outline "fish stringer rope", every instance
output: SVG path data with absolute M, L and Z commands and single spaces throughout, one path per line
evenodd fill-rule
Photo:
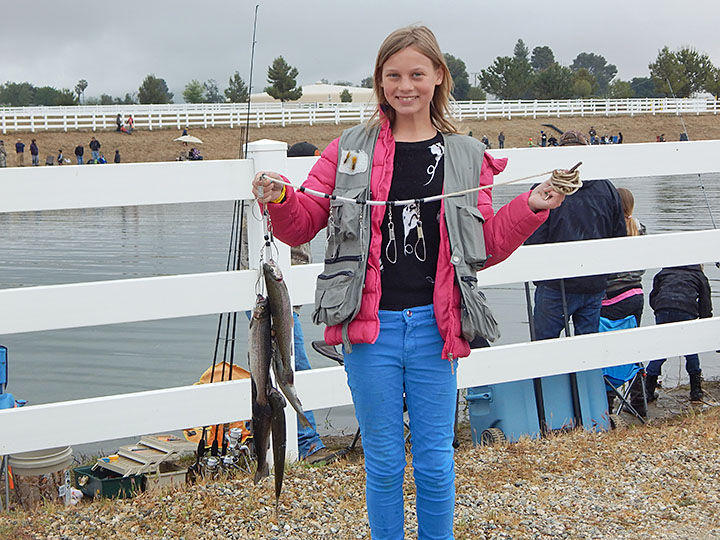
M 417 199 L 411 199 L 392 201 L 366 200 L 358 200 L 330 194 L 318 191 L 302 186 L 296 186 L 291 183 L 263 174 L 263 178 L 277 184 L 290 187 L 300 192 L 323 198 L 364 205 L 377 206 L 407 206 L 412 204 L 432 202 L 492 188 L 515 183 L 549 175 L 552 188 L 559 193 L 566 195 L 573 195 L 582 185 L 578 168 L 583 162 L 579 162 L 569 170 L 553 170 L 510 180 L 476 187 L 454 192 Z M 262 195 L 262 190 L 259 186 L 260 195 Z

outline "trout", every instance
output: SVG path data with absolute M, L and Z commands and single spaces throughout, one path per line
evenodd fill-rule
M 271 426 L 272 438 L 272 444 L 274 464 L 274 481 L 276 501 L 276 508 L 278 504 L 283 482 L 286 447 L 286 422 L 284 409 L 286 405 L 285 399 L 277 389 L 271 388 L 268 397 L 272 412 Z
M 248 357 L 251 376 L 253 441 L 256 455 L 257 467 L 254 479 L 255 483 L 269 474 L 267 459 L 272 413 L 271 406 L 268 397 L 270 387 L 269 374 L 272 352 L 271 320 L 268 300 L 259 294 L 252 313 L 249 332 L 249 346 Z
M 272 331 L 276 344 L 275 351 L 272 356 L 272 364 L 278 386 L 297 413 L 302 424 L 306 427 L 312 426 L 304 414 L 302 406 L 294 386 L 294 373 L 292 361 L 292 330 L 294 322 L 289 295 L 280 269 L 274 261 L 263 264 L 263 272 L 266 285 L 272 321 Z

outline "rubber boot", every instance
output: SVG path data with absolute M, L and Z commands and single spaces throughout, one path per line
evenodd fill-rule
M 702 397 L 703 393 L 701 386 L 702 377 L 702 373 L 690 374 L 690 401 L 702 401 Z
M 656 387 L 657 389 L 658 376 L 654 375 L 647 375 L 645 383 L 646 384 L 646 388 L 647 402 L 649 403 L 655 401 L 659 396 L 655 393 Z
M 640 376 L 637 376 L 634 381 L 630 389 L 630 403 L 637 412 L 643 418 L 647 416 L 647 407 L 643 385 L 644 385 L 644 377 Z

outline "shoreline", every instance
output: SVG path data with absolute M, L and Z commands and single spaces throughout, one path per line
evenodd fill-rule
M 623 133 L 625 143 L 654 142 L 657 135 L 664 134 L 667 141 L 677 141 L 685 123 L 691 140 L 720 139 L 720 115 L 705 114 L 695 116 L 655 115 L 640 115 L 632 117 L 555 117 L 505 119 L 465 120 L 457 124 L 461 133 L 471 131 L 478 140 L 485 134 L 490 138 L 491 150 L 497 148 L 497 135 L 502 130 L 506 137 L 506 148 L 527 147 L 529 137 L 539 141 L 540 130 L 554 131 L 542 124 L 553 124 L 562 130 L 577 129 L 586 133 L 592 125 L 599 135 Z M 175 129 L 149 131 L 137 130 L 131 135 L 110 131 L 67 131 L 8 132 L 0 135 L 8 153 L 8 168 L 15 165 L 15 142 L 19 137 L 25 144 L 25 167 L 30 166 L 29 144 L 32 138 L 37 139 L 41 167 L 48 155 L 57 156 L 58 149 L 62 149 L 65 157 L 75 163 L 74 149 L 79 143 L 85 147 L 85 161 L 90 158 L 89 141 L 93 135 L 102 143 L 101 151 L 111 164 L 115 149 L 120 150 L 122 163 L 141 162 L 174 161 L 184 147 L 173 139 L 181 134 Z M 284 141 L 290 145 L 304 140 L 313 143 L 321 150 L 354 123 L 336 124 L 278 126 L 250 127 L 250 141 L 269 139 Z M 204 141 L 198 147 L 205 159 L 236 159 L 240 156 L 242 130 L 238 128 L 192 128 L 188 132 Z

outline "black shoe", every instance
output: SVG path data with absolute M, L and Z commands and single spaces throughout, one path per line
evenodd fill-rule
M 344 363 L 344 358 L 342 353 L 338 351 L 336 347 L 328 344 L 323 340 L 313 341 L 312 340 L 311 345 L 314 350 L 320 354 L 328 358 L 337 362 L 338 364 L 343 365 Z
M 690 401 L 696 401 L 694 402 L 702 401 L 702 397 L 703 393 L 701 386 L 702 377 L 702 373 L 699 373 L 690 375 Z
M 614 408 L 615 394 L 612 392 L 607 392 L 608 411 L 611 415 L 614 411 Z
M 643 418 L 647 416 L 647 407 L 646 396 L 644 386 L 644 377 L 640 376 L 637 376 L 634 381 L 630 389 L 630 403 L 637 413 Z
M 647 402 L 649 403 L 657 400 L 658 396 L 655 391 L 658 385 L 658 376 L 654 375 L 647 375 L 645 383 L 646 387 Z

